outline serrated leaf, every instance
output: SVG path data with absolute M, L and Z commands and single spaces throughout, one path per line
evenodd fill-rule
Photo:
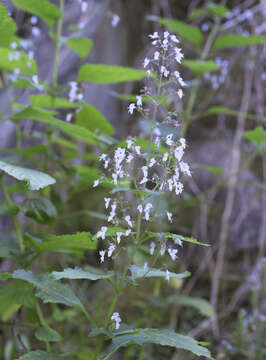
M 35 298 L 32 286 L 22 281 L 12 281 L 0 287 L 0 318 L 4 321 L 6 321 L 12 317 L 12 316 L 21 306 L 32 307 L 35 305 Z
M 50 200 L 42 197 L 38 197 L 40 198 L 35 198 L 26 199 L 23 203 L 21 207 L 22 210 L 25 215 L 26 216 L 34 219 L 39 223 L 44 224 L 48 224 L 52 222 L 57 216 L 57 211 L 55 207 L 51 202 Z
M 62 131 L 68 135 L 85 142 L 89 144 L 97 144 L 99 138 L 89 130 L 79 126 L 75 124 L 68 123 L 57 119 L 53 117 L 54 113 L 50 111 L 48 111 L 33 107 L 27 107 L 21 112 L 14 115 L 13 118 L 14 120 L 24 118 L 29 119 L 56 126 Z
M 100 134 L 113 135 L 114 133 L 114 129 L 112 125 L 107 120 L 104 115 L 102 115 L 100 111 L 91 105 L 83 102 L 81 110 L 77 112 L 76 119 L 76 123 L 80 126 L 90 130 L 90 131 L 100 133 Z
M 224 6 L 219 4 L 209 3 L 207 5 L 208 12 L 215 16 L 221 17 L 221 18 L 226 16 L 226 15 L 229 11 L 229 9 L 228 8 Z
M 35 335 L 35 336 L 38 340 L 46 342 L 58 342 L 62 340 L 62 339 L 59 333 L 53 329 L 49 327 L 40 327 L 36 330 Z
M 21 181 L 26 181 L 26 182 L 31 190 L 38 190 L 53 184 L 57 181 L 49 175 L 39 171 L 25 168 L 5 163 L 5 162 L 0 161 L 0 170 L 4 171 L 7 174 Z
M 67 40 L 66 45 L 74 51 L 81 57 L 79 58 L 85 59 L 91 50 L 93 46 L 93 41 L 90 39 L 83 37 L 79 37 L 77 38 L 71 38 Z
M 52 276 L 57 280 L 59 280 L 64 278 L 69 279 L 81 279 L 94 280 L 92 281 L 103 279 L 103 280 L 112 278 L 114 276 L 114 272 L 113 271 L 109 271 L 106 273 L 95 273 L 91 271 L 80 269 L 82 268 L 77 267 L 73 268 L 68 268 L 61 272 L 54 271 L 52 272 Z
M 44 240 L 41 245 L 41 251 L 48 251 L 67 250 L 75 252 L 83 252 L 83 251 L 96 249 L 97 241 L 92 239 L 92 235 L 88 232 L 77 232 L 76 234 L 66 235 L 49 235 L 45 236 Z
M 1 33 L 0 42 L 0 47 L 7 47 L 12 41 L 14 34 L 16 31 L 16 25 L 15 23 L 4 6 L 0 2 L 0 35 Z
M 40 107 L 51 108 L 53 104 L 54 108 L 72 108 L 74 108 L 72 109 L 78 108 L 79 105 L 75 103 L 71 103 L 71 102 L 64 98 L 53 97 L 48 95 L 32 95 L 29 97 L 31 102 L 34 107 Z
M 8 48 L 0 48 L 0 69 L 4 71 L 15 71 L 13 70 L 18 69 L 20 70 L 20 74 L 30 76 L 36 74 L 36 64 L 34 60 L 29 59 L 29 58 L 25 52 L 21 51 L 15 51 Z M 19 57 L 17 60 L 15 57 L 15 53 L 19 53 Z M 9 60 L 10 55 L 14 57 L 12 61 Z
M 144 277 L 146 278 L 157 277 L 161 277 L 166 278 L 166 271 L 164 271 L 157 269 L 153 268 L 149 268 L 145 269 L 144 267 L 140 267 L 135 265 L 131 265 L 129 269 L 133 280 Z M 168 273 L 169 277 L 170 278 L 174 278 L 181 279 L 190 276 L 190 272 L 186 271 L 178 274 L 170 272 Z
M 80 301 L 76 296 L 73 291 L 67 284 L 63 284 L 49 276 L 50 275 L 45 274 L 41 276 L 37 277 L 30 271 L 20 270 L 16 270 L 13 274 L 13 279 L 20 279 L 30 283 L 34 285 L 37 289 L 36 296 L 42 299 L 44 303 L 58 303 L 66 305 L 71 307 L 76 306 L 83 309 L 83 306 Z
M 256 128 L 250 131 L 245 131 L 244 133 L 244 137 L 250 141 L 256 144 L 256 145 L 260 145 L 261 143 L 266 142 L 266 131 L 261 127 L 256 127 Z
M 172 296 L 167 299 L 167 303 L 172 304 L 174 304 L 182 306 L 188 306 L 193 307 L 199 311 L 202 315 L 210 317 L 212 316 L 214 311 L 212 307 L 209 303 L 209 302 L 203 299 L 199 298 L 192 297 L 179 295 L 174 295 L 176 296 Z
M 85 64 L 80 68 L 78 76 L 78 81 L 80 82 L 103 83 L 101 84 L 113 83 L 117 83 L 131 81 L 137 81 L 142 79 L 142 78 L 147 76 L 146 72 L 132 68 L 116 66 L 109 65 L 95 64 Z
M 218 65 L 213 61 L 209 60 L 210 61 L 191 60 L 183 60 L 182 63 L 184 66 L 189 68 L 196 76 L 200 76 L 207 72 L 212 72 L 220 69 L 220 66 Z
M 266 36 L 260 35 L 249 35 L 247 36 L 239 34 L 229 34 L 221 36 L 220 37 L 216 39 L 214 43 L 213 48 L 217 50 L 223 48 L 231 48 L 247 46 L 259 44 L 262 44 L 266 42 Z
M 53 23 L 60 19 L 61 15 L 61 14 L 58 8 L 47 0 L 35 1 L 37 0 L 11 0 L 12 2 L 16 7 L 24 10 L 39 17 L 45 21 L 50 28 L 53 24 Z
M 112 339 L 112 348 L 117 349 L 123 346 L 127 346 L 133 344 L 141 345 L 148 343 L 158 344 L 164 346 L 168 346 L 176 348 L 190 351 L 196 355 L 205 357 L 210 359 L 211 357 L 209 350 L 199 345 L 199 342 L 189 336 L 185 336 L 174 332 L 174 331 L 166 329 L 137 329 L 135 333 L 129 333 L 122 335 L 117 336 Z
M 61 360 L 66 359 L 64 360 L 68 360 L 70 359 L 56 354 L 54 353 L 38 350 L 36 351 L 32 351 L 24 355 L 19 357 L 17 360 Z
M 191 42 L 196 46 L 200 46 L 201 43 L 203 38 L 203 35 L 200 29 L 194 26 L 189 25 L 183 22 L 177 20 L 162 18 L 160 18 L 159 21 L 161 25 L 163 25 L 169 29 L 173 32 L 181 36 L 186 40 L 190 41 Z

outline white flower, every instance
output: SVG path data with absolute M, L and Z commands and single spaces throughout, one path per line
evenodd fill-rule
M 97 232 L 96 237 L 99 238 L 99 237 L 103 239 L 103 240 L 105 239 L 105 235 L 108 229 L 107 227 L 103 226 L 99 232 Z
M 186 147 L 186 142 L 185 138 L 180 138 L 179 140 L 181 144 L 181 145 L 183 148 L 184 150 Z
M 33 75 L 32 78 L 33 83 L 37 85 L 39 84 L 38 76 L 37 75 Z
M 19 75 L 21 71 L 19 68 L 15 68 L 13 72 L 15 76 L 16 75 Z
M 159 137 L 158 136 L 155 138 L 155 142 L 154 142 L 156 147 L 159 148 L 160 146 L 160 142 L 161 142 Z
M 137 209 L 141 214 L 143 211 L 143 206 L 142 205 L 138 205 Z
M 97 187 L 100 183 L 100 179 L 96 179 L 98 180 L 94 180 L 93 187 Z
M 133 226 L 130 215 L 126 215 L 128 216 L 125 216 L 125 220 L 128 224 L 130 227 L 134 227 Z
M 141 181 L 140 180 L 140 184 L 145 184 L 148 180 L 148 176 L 147 178 L 148 174 L 148 168 L 147 166 L 143 166 L 142 169 L 143 173 L 143 177 Z
M 155 51 L 154 55 L 154 59 L 155 61 L 159 60 L 160 56 L 160 53 L 157 51 Z
M 166 272 L 166 276 L 165 277 L 167 281 L 170 281 L 170 273 L 167 269 Z
M 111 318 L 111 320 L 115 322 L 115 329 L 118 330 L 120 326 L 120 322 L 122 321 L 118 312 L 117 312 L 113 313 L 113 314 Z
M 109 206 L 109 204 L 111 200 L 111 198 L 104 198 L 105 204 L 105 206 L 106 210 Z
M 184 57 L 183 53 L 182 53 L 180 48 L 176 47 L 175 46 L 174 52 L 175 50 L 175 60 L 179 63 L 181 64 L 182 58 Z
M 143 65 L 145 69 L 149 64 L 150 62 L 150 59 L 146 58 L 144 60 L 144 65 Z
M 148 166 L 151 167 L 156 164 L 156 160 L 153 158 L 151 158 Z
M 135 142 L 135 139 L 131 138 L 127 138 L 126 140 L 127 144 L 127 148 L 130 149 Z
M 176 159 L 180 162 L 184 154 L 184 150 L 183 146 L 179 146 L 175 149 L 174 154 Z
M 35 16 L 31 16 L 30 21 L 32 25 L 36 25 L 38 21 L 38 18 Z
M 32 29 L 32 35 L 35 37 L 39 37 L 41 33 L 41 31 L 37 26 L 33 26 Z
M 169 222 L 173 222 L 172 221 L 173 214 L 170 212 L 166 211 L 167 217 Z
M 118 23 L 120 22 L 120 18 L 117 14 L 113 14 L 111 23 L 112 27 L 115 27 L 113 28 L 117 27 Z
M 70 122 L 72 117 L 72 113 L 68 113 L 66 116 L 66 122 Z
M 116 233 L 117 239 L 117 243 L 120 244 L 121 238 L 122 235 L 123 237 L 124 233 L 122 232 L 118 232 Z
M 20 56 L 20 52 L 16 51 L 15 51 L 13 55 L 14 55 L 15 60 L 19 60 Z
M 104 259 L 106 251 L 105 250 L 101 250 L 99 253 L 100 257 L 100 262 L 103 263 L 104 261 Z
M 168 185 L 169 191 L 172 191 L 173 189 L 173 181 L 171 178 L 167 181 Z
M 130 154 L 127 156 L 126 163 L 130 163 L 134 158 L 132 154 Z
M 170 72 L 171 71 L 168 71 L 166 67 L 162 65 L 160 69 L 160 72 L 165 76 L 163 77 L 168 77 L 168 76 Z
M 136 107 L 135 103 L 131 103 L 130 105 L 129 103 L 128 109 L 128 113 L 132 115 Z
M 144 262 L 144 267 L 143 265 L 144 270 L 147 270 L 148 268 L 148 262 Z
M 141 154 L 140 150 L 141 152 L 141 147 L 139 146 L 135 146 L 134 148 L 137 154 L 140 155 Z
M 140 107 L 142 106 L 142 96 L 136 96 L 137 102 L 137 106 Z
M 190 169 L 188 164 L 182 161 L 178 164 L 180 165 L 180 170 L 185 174 L 188 176 L 192 176 L 191 175 Z
M 176 260 L 178 251 L 177 249 L 173 249 L 170 248 L 169 247 L 168 252 L 170 256 L 173 261 Z
M 179 41 L 175 35 L 171 35 L 170 37 L 173 42 L 178 43 L 179 43 Z
M 115 201 L 111 206 L 111 210 L 110 214 L 108 218 L 108 222 L 111 222 L 115 216 L 116 215 L 116 211 L 117 205 Z
M 180 89 L 177 91 L 177 95 L 178 95 L 181 100 L 184 95 L 183 91 L 184 90 Z
M 168 48 L 169 43 L 168 39 L 164 39 L 162 43 L 162 48 L 165 50 L 169 49 Z
M 124 236 L 129 236 L 129 235 L 132 231 L 133 230 L 129 229 L 124 233 L 126 235 Z
M 186 86 L 186 83 L 185 83 L 180 75 L 179 71 L 175 70 L 177 71 L 174 71 L 174 75 L 178 81 L 181 86 Z
M 168 31 L 165 31 L 164 34 L 164 38 L 168 38 L 170 34 Z
M 173 139 L 173 134 L 168 134 L 166 137 L 166 144 L 170 146 L 172 146 L 174 142 L 173 143 L 172 137 Z
M 182 193 L 183 189 L 183 184 L 180 182 L 179 182 L 175 184 L 175 191 L 176 195 L 178 195 Z
M 115 186 L 116 185 L 118 184 L 118 175 L 115 173 L 113 173 L 112 176 Z
M 147 35 L 152 39 L 158 39 L 159 37 L 158 32 L 154 32 L 153 34 Z
M 168 153 L 166 153 L 168 152 L 164 153 L 162 160 L 164 162 L 166 162 L 168 159 Z
M 108 248 L 108 257 L 111 257 L 113 252 L 114 252 L 115 248 L 116 248 L 114 244 L 111 244 Z
M 9 53 L 8 55 L 8 59 L 11 63 L 12 62 L 14 58 L 14 54 L 13 53 Z
M 86 11 L 88 7 L 88 3 L 86 1 L 82 1 L 81 4 L 81 10 L 83 13 L 86 12 Z
M 165 253 L 166 249 L 166 245 L 164 244 L 161 245 L 160 254 L 163 256 Z
M 154 253 L 155 248 L 155 244 L 156 243 L 152 242 L 150 244 L 150 255 L 153 255 Z
M 150 211 L 153 206 L 151 203 L 147 203 L 144 209 L 145 219 L 147 221 L 149 220 L 150 216 Z

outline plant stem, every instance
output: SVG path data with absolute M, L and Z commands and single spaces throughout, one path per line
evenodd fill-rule
M 16 101 L 20 99 L 23 95 L 25 93 L 25 89 L 23 89 L 8 105 L 0 112 L 0 116 L 1 116 L 16 103 Z
M 61 39 L 63 22 L 64 4 L 64 0 L 59 0 L 59 9 L 62 15 L 58 21 L 57 26 L 56 36 L 55 43 L 56 48 L 55 49 L 55 54 L 53 70 L 53 77 L 52 84 L 55 90 L 57 86 L 58 77 L 59 63 L 59 59 L 61 43 Z
M 36 310 L 41 326 L 47 329 L 49 329 L 49 326 L 45 320 L 44 316 L 43 315 L 39 304 L 37 300 L 36 303 Z M 51 351 L 50 343 L 47 341 L 45 341 L 46 345 L 46 349 L 48 353 L 49 352 Z
M 11 215 L 15 229 L 17 236 L 19 244 L 20 250 L 23 251 L 24 251 L 24 243 L 23 238 L 20 227 L 17 217 L 17 214 L 13 214 L 12 212 L 14 211 L 14 207 L 16 207 L 16 204 L 13 203 L 9 195 L 8 190 L 4 181 L 3 174 L 1 174 L 0 177 L 0 182 L 3 192 L 3 193 L 9 209 L 11 211 Z

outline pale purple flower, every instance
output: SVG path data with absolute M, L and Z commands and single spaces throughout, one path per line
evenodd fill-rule
M 150 255 L 153 255 L 155 250 L 155 244 L 156 243 L 152 242 L 150 244 Z
M 111 320 L 115 322 L 115 329 L 118 330 L 120 326 L 120 322 L 122 321 L 118 312 L 117 312 L 113 313 L 113 314 L 111 318 Z
M 108 229 L 107 227 L 103 226 L 102 226 L 100 231 L 97 232 L 96 237 L 98 238 L 102 238 L 104 241 L 106 233 Z
M 169 254 L 172 260 L 175 261 L 177 257 L 178 250 L 176 249 L 169 248 L 168 251 Z
M 114 252 L 115 248 L 116 248 L 114 244 L 111 244 L 108 248 L 108 257 L 111 257 L 113 252 Z
M 99 253 L 100 257 L 100 263 L 103 263 L 104 261 L 104 259 L 106 251 L 105 250 L 101 250 Z
M 131 228 L 132 226 L 133 228 L 133 223 L 132 223 L 130 215 L 126 215 L 128 216 L 125 216 L 125 220 Z

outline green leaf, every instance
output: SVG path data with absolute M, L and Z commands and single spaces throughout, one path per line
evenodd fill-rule
M 54 353 L 38 350 L 36 351 L 32 351 L 24 355 L 20 356 L 17 360 L 61 360 L 66 359 L 64 360 L 69 360 L 69 358 L 67 358 L 64 356 L 58 355 Z
M 201 117 L 207 115 L 217 114 L 221 114 L 228 115 L 236 117 L 241 116 L 243 116 L 247 118 L 252 120 L 256 120 L 266 122 L 266 117 L 260 116 L 254 115 L 256 114 L 244 113 L 240 112 L 235 110 L 220 106 L 213 106 L 211 107 L 201 114 L 198 116 Z
M 249 35 L 247 36 L 239 34 L 229 34 L 221 36 L 215 40 L 213 47 L 217 50 L 223 48 L 231 48 L 247 46 L 259 44 L 262 44 L 266 42 L 266 36 L 260 35 Z
M 189 68 L 196 76 L 200 76 L 207 72 L 212 72 L 220 69 L 220 66 L 215 63 L 214 61 L 210 61 L 190 60 L 183 60 L 182 63 L 184 66 Z
M 147 76 L 146 72 L 144 71 L 126 67 L 115 66 L 99 64 L 85 64 L 80 68 L 78 76 L 78 81 L 81 82 L 102 83 L 103 84 L 112 83 L 116 83 L 130 81 L 137 81 L 142 79 L 142 78 Z
M 38 340 L 46 342 L 58 342 L 62 340 L 62 339 L 59 333 L 53 329 L 49 327 L 40 327 L 36 330 L 35 335 L 35 336 Z
M 72 38 L 68 39 L 66 43 L 68 47 L 72 49 L 74 51 L 84 60 L 91 50 L 93 46 L 93 41 L 90 39 L 83 37 L 79 37 L 77 38 Z
M 50 185 L 54 184 L 56 181 L 55 179 L 48 175 L 39 171 L 16 166 L 0 161 L 0 170 L 4 171 L 4 172 L 20 181 L 26 181 L 26 182 L 31 190 L 38 190 Z
M 22 205 L 21 208 L 24 214 L 29 217 L 34 219 L 39 223 L 44 224 L 48 224 L 52 222 L 57 216 L 57 211 L 55 207 L 51 202 L 51 201 L 45 198 L 41 197 L 39 198 L 34 198 L 26 199 Z
M 47 235 L 44 240 L 41 246 L 41 251 L 48 251 L 67 250 L 75 252 L 76 251 L 81 252 L 88 250 L 96 249 L 97 241 L 92 239 L 92 235 L 88 232 L 77 232 L 76 234 L 68 235 Z
M 67 99 L 63 98 L 57 98 L 59 97 L 53 98 L 52 96 L 46 95 L 32 95 L 29 97 L 33 106 L 38 107 L 43 107 L 52 108 L 52 104 L 54 107 L 55 108 L 74 108 L 72 109 L 78 108 L 79 105 L 78 104 L 69 102 Z M 54 100 L 54 105 L 53 103 Z
M 14 115 L 13 118 L 15 120 L 24 118 L 29 119 L 56 126 L 62 131 L 68 135 L 85 142 L 89 144 L 97 144 L 98 138 L 97 136 L 87 129 L 86 129 L 75 124 L 68 123 L 57 119 L 53 117 L 54 112 L 43 110 L 38 108 L 32 107 L 27 107 L 21 112 Z
M 0 35 L 1 33 L 0 42 L 0 47 L 8 47 L 12 40 L 16 31 L 16 25 L 12 18 L 8 14 L 8 13 L 5 7 L 0 2 Z
M 36 64 L 34 60 L 29 59 L 29 58 L 25 52 L 21 51 L 15 51 L 8 48 L 0 48 L 0 69 L 4 71 L 13 71 L 16 69 L 20 69 L 20 74 L 24 75 L 28 75 L 28 76 L 36 74 Z M 15 52 L 20 54 L 19 55 L 18 61 L 14 57 L 13 62 L 9 60 L 9 56 L 13 55 L 14 56 Z
M 201 30 L 199 28 L 192 26 L 180 21 L 171 19 L 161 18 L 160 17 L 159 21 L 161 25 L 163 25 L 169 29 L 173 32 L 181 36 L 186 40 L 190 41 L 191 42 L 196 46 L 200 46 L 202 41 L 203 37 Z
M 67 284 L 63 284 L 50 277 L 49 275 L 45 274 L 41 276 L 37 277 L 30 271 L 20 270 L 16 270 L 13 274 L 13 279 L 20 279 L 32 284 L 36 287 L 37 291 L 36 296 L 42 299 L 44 303 L 58 303 L 66 305 L 71 307 L 76 306 L 82 309 L 84 308 L 80 301 L 76 296 L 73 291 Z
M 209 12 L 209 13 L 215 16 L 221 17 L 221 18 L 226 16 L 226 15 L 229 11 L 230 10 L 226 7 L 222 5 L 210 3 L 207 4 L 207 8 Z
M 175 296 L 171 296 L 167 299 L 167 303 L 172 304 L 174 304 L 182 306 L 189 306 L 194 308 L 198 310 L 202 315 L 210 317 L 212 316 L 214 312 L 212 307 L 209 303 L 209 302 L 203 299 L 186 296 L 176 295 Z
M 1 286 L 0 289 L 0 317 L 2 321 L 6 321 L 10 319 L 17 310 L 22 306 L 33 307 L 35 303 L 35 298 L 32 286 L 22 281 L 13 281 Z
M 61 16 L 61 14 L 58 8 L 47 0 L 35 1 L 37 0 L 11 0 L 16 7 L 24 10 L 39 17 L 45 21 L 49 27 L 52 27 L 53 23 L 59 20 Z
M 12 278 L 12 274 L 8 272 L 4 272 L 6 273 L 0 273 L 0 280 L 2 281 Z
M 68 268 L 61 272 L 54 271 L 52 272 L 52 276 L 57 280 L 64 279 L 62 278 L 73 279 L 81 279 L 94 280 L 92 281 L 103 279 L 103 280 L 112 278 L 114 276 L 114 272 L 113 271 L 109 271 L 106 273 L 95 273 L 91 271 L 80 269 L 82 268 L 77 267 L 73 268 Z
M 192 243 L 198 245 L 206 246 L 210 246 L 211 245 L 199 242 L 194 238 L 190 237 L 186 237 L 172 233 L 166 232 L 147 232 L 146 235 L 147 235 L 147 239 L 150 238 L 154 238 L 156 237 L 166 239 L 168 238 L 173 239 L 178 245 L 180 242 L 187 242 Z
M 260 145 L 261 143 L 266 142 L 266 131 L 261 127 L 256 127 L 256 128 L 250 131 L 245 131 L 244 133 L 244 137 L 250 141 L 256 144 L 256 145 Z
M 149 268 L 145 269 L 144 267 L 140 267 L 135 265 L 131 265 L 129 269 L 131 273 L 132 279 L 134 280 L 136 279 L 146 277 L 144 278 L 157 277 L 161 277 L 165 278 L 166 276 L 166 271 L 164 271 L 157 269 L 153 268 Z M 185 272 L 177 274 L 175 273 L 169 272 L 169 278 L 174 278 L 181 279 L 190 276 L 190 272 L 186 271 Z
M 103 115 L 94 107 L 93 106 L 83 102 L 82 105 L 82 109 L 77 113 L 76 120 L 77 125 L 78 125 L 85 128 L 91 130 L 89 131 L 95 132 L 95 131 L 101 134 L 112 135 L 114 134 L 114 129 L 113 127 Z
M 203 16 L 207 15 L 207 10 L 202 8 L 198 9 L 194 9 L 193 12 L 192 10 L 188 17 L 189 20 L 193 20 L 199 16 Z
M 112 345 L 113 349 L 117 349 L 123 346 L 127 346 L 133 344 L 141 345 L 148 343 L 158 344 L 164 346 L 168 346 L 176 348 L 190 351 L 196 355 L 203 356 L 207 358 L 211 358 L 209 350 L 199 345 L 199 342 L 189 336 L 185 336 L 174 332 L 174 331 L 166 329 L 138 329 L 133 333 L 120 334 L 112 339 L 113 344 Z

